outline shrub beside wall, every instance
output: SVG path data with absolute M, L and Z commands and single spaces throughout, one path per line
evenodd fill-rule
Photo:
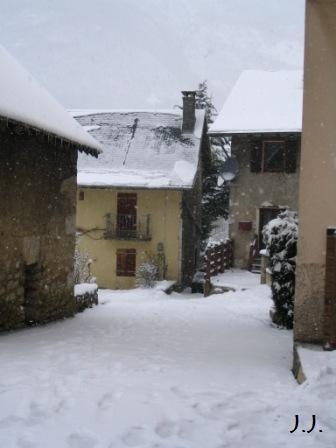
M 272 321 L 278 325 L 288 328 L 293 328 L 295 281 L 296 258 L 297 248 L 298 226 L 298 217 L 296 211 L 285 210 L 275 219 L 270 221 L 263 229 L 263 238 L 268 252 L 270 256 L 270 267 L 272 275 L 272 283 L 271 287 L 274 306 L 271 312 Z

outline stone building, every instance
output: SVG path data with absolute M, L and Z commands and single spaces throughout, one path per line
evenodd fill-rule
M 72 315 L 74 311 L 73 268 L 74 239 L 75 233 L 76 175 L 77 149 L 97 156 L 100 146 L 73 119 L 4 49 L 0 47 L 0 83 L 1 87 L 0 106 L 0 189 L 1 193 L 0 210 L 0 330 L 6 330 Z
M 159 260 L 160 277 L 176 281 L 180 284 L 190 284 L 196 268 L 199 254 L 202 186 L 202 168 L 210 156 L 204 111 L 195 110 L 195 92 L 183 92 L 183 114 L 176 110 L 166 111 L 73 111 L 74 116 L 94 137 L 104 145 L 104 154 L 97 160 L 81 155 L 78 162 L 78 180 L 77 227 L 80 234 L 79 244 L 82 251 L 88 253 L 92 259 L 92 271 L 100 287 L 117 288 L 131 288 L 135 286 L 135 273 L 140 264 L 150 259 Z
M 299 201 L 299 231 L 294 318 L 294 337 L 296 341 L 303 342 L 321 343 L 336 348 L 336 230 L 336 208 L 334 199 L 336 194 L 336 80 L 336 27 L 336 0 L 307 0 L 306 5 L 306 29 L 304 75 L 304 97 L 302 147 Z
M 210 136 L 231 137 L 231 151 L 230 166 L 235 168 L 233 173 L 225 173 L 233 178 L 230 184 L 229 234 L 234 243 L 234 266 L 258 270 L 259 252 L 263 247 L 261 231 L 264 225 L 277 216 L 280 210 L 286 208 L 297 210 L 298 204 L 298 190 L 302 109 L 302 72 L 279 72 L 245 71 L 240 76 L 217 119 L 211 126 L 209 132 Z

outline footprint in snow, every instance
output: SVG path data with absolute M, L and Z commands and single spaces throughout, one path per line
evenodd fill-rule
M 139 426 L 135 426 L 131 428 L 125 433 L 123 435 L 121 438 L 124 444 L 129 447 L 135 447 L 141 445 L 145 442 L 144 432 L 145 432 L 143 427 Z
M 157 435 L 162 438 L 168 438 L 172 436 L 176 433 L 177 427 L 176 423 L 172 421 L 168 420 L 159 421 L 154 430 Z
M 193 420 L 183 420 L 179 423 L 178 436 L 182 439 L 186 439 L 188 440 L 192 438 L 195 429 L 195 425 Z
M 197 414 L 202 417 L 211 420 L 220 420 L 225 416 L 227 409 L 227 403 L 223 402 L 218 402 L 214 404 L 206 403 L 201 403 L 197 402 L 192 405 L 192 407 Z
M 110 408 L 114 403 L 116 399 L 120 399 L 122 397 L 122 393 L 118 392 L 114 393 L 108 392 L 110 393 L 105 393 L 97 403 L 97 407 L 102 410 L 106 410 Z
M 29 413 L 26 420 L 26 425 L 31 426 L 39 424 L 44 419 L 48 418 L 49 414 L 49 412 L 46 408 L 45 404 L 40 403 L 32 400 L 29 406 Z
M 36 442 L 32 441 L 25 437 L 21 437 L 17 439 L 17 447 L 20 448 L 33 448 L 36 446 Z
M 83 433 L 73 433 L 68 436 L 67 440 L 68 446 L 70 448 L 94 448 L 97 444 L 97 440 L 89 434 Z
M 0 429 L 3 428 L 7 429 L 9 427 L 23 422 L 26 420 L 21 417 L 14 415 L 10 415 L 5 418 L 1 420 L 0 421 Z
M 171 392 L 175 394 L 178 398 L 184 399 L 188 399 L 189 397 L 187 393 L 179 388 L 180 387 L 174 386 L 170 388 Z

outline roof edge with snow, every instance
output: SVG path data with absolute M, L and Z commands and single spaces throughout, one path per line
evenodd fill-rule
M 0 118 L 15 123 L 20 126 L 45 134 L 61 141 L 65 141 L 81 150 L 96 156 L 102 151 L 102 146 L 78 124 L 74 118 L 57 102 L 47 90 L 36 81 L 32 75 L 28 72 L 0 45 L 0 62 L 1 66 L 0 77 L 1 92 L 0 105 Z
M 222 109 L 213 123 L 209 126 L 209 135 L 222 135 L 268 133 L 298 133 L 302 132 L 303 74 L 302 70 L 272 71 L 247 70 L 242 72 L 228 96 Z
M 234 130 L 226 129 L 222 129 L 224 130 L 218 129 L 211 131 L 210 129 L 207 133 L 211 136 L 229 135 L 246 134 L 270 134 L 287 133 L 285 134 L 292 133 L 301 133 L 303 129 L 299 128 L 295 128 L 291 129 L 290 128 L 282 129 L 278 128 L 274 129 L 264 129 L 260 128 L 262 129 L 232 129 Z

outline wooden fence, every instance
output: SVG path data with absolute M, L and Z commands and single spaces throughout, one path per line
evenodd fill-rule
M 210 278 L 220 273 L 224 273 L 225 269 L 232 267 L 233 263 L 233 245 L 231 240 L 227 240 L 224 242 L 212 245 L 208 247 L 205 253 L 204 261 L 205 266 L 204 283 L 204 296 L 208 296 L 211 291 L 211 285 Z

